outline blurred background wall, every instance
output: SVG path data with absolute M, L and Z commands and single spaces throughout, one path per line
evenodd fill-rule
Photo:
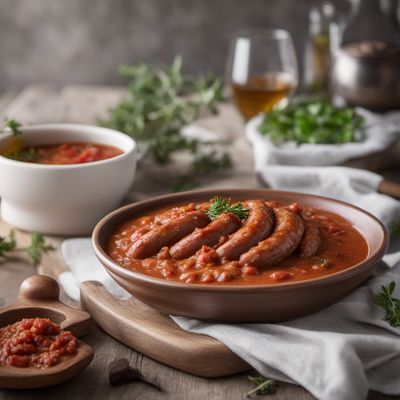
M 183 55 L 184 69 L 194 73 L 211 69 L 222 75 L 232 33 L 243 28 L 258 28 L 279 27 L 288 29 L 293 35 L 300 64 L 308 28 L 308 13 L 311 6 L 321 0 L 0 0 L 0 91 L 19 89 L 28 83 L 44 83 L 59 84 L 74 83 L 97 84 L 112 84 L 120 82 L 116 69 L 121 63 L 152 62 L 171 62 L 175 54 Z M 340 8 L 347 0 L 334 0 Z

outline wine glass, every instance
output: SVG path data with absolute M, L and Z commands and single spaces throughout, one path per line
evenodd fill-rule
M 268 112 L 276 108 L 281 108 L 287 105 L 298 83 L 298 70 L 296 56 L 290 33 L 281 29 L 272 29 L 270 30 L 250 30 L 237 33 L 232 42 L 226 70 L 226 80 L 232 98 L 236 106 L 246 120 L 262 112 Z

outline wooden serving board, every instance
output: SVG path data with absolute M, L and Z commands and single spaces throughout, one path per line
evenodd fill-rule
M 190 333 L 183 330 L 169 317 L 133 298 L 126 300 L 121 300 L 114 297 L 98 282 L 89 281 L 81 284 L 81 301 L 83 309 L 90 313 L 92 318 L 103 330 L 116 339 L 135 350 L 157 361 L 190 374 L 205 377 L 221 377 L 248 370 L 252 368 L 220 342 L 214 338 L 204 335 Z M 38 269 L 40 273 L 56 278 L 63 272 L 67 270 L 59 251 L 46 254 Z M 52 244 L 59 247 L 62 240 L 56 239 L 50 239 Z M 23 242 L 25 233 L 17 232 L 18 237 Z

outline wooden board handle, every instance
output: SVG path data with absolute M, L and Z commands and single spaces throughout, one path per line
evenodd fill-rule
M 378 192 L 384 194 L 385 194 L 394 198 L 400 200 L 400 184 L 390 181 L 383 179 L 380 183 L 378 187 Z
M 121 300 L 114 297 L 107 291 L 101 283 L 94 281 L 84 281 L 80 286 L 82 307 L 89 312 L 98 325 L 109 334 L 123 343 L 153 359 L 182 371 L 204 377 L 216 377 L 229 375 L 251 369 L 249 365 L 237 356 L 219 341 L 208 336 L 186 332 L 176 325 L 172 319 L 165 315 L 133 298 L 126 300 Z

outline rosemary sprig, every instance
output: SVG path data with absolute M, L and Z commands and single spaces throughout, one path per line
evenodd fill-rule
M 375 304 L 383 308 L 385 312 L 384 320 L 389 322 L 390 325 L 394 327 L 400 327 L 400 299 L 392 297 L 396 286 L 396 282 L 392 281 L 386 286 L 381 285 L 381 290 L 378 294 L 374 296 L 373 300 Z
M 245 397 L 250 398 L 254 396 L 263 395 L 267 395 L 276 393 L 278 383 L 272 379 L 266 378 L 260 375 L 255 375 L 251 376 L 248 376 L 249 381 L 253 383 L 256 387 L 247 393 Z
M 217 196 L 213 199 L 212 203 L 206 212 L 207 216 L 212 220 L 214 220 L 221 214 L 225 212 L 229 212 L 234 214 L 238 216 L 242 220 L 246 219 L 248 215 L 249 211 L 248 209 L 244 208 L 243 204 L 239 202 L 231 205 L 231 198 L 224 198 Z
M 22 134 L 20 128 L 22 125 L 22 124 L 14 119 L 9 118 L 5 118 L 4 121 L 4 126 L 12 131 L 13 136 L 18 136 Z
M 50 244 L 46 244 L 43 234 L 37 232 L 33 232 L 30 237 L 31 241 L 28 247 L 17 248 L 17 244 L 14 230 L 12 230 L 7 237 L 0 236 L 0 258 L 7 258 L 10 252 L 15 251 L 25 252 L 31 260 L 34 265 L 38 265 L 42 261 L 43 255 L 50 251 L 54 251 L 56 249 Z

